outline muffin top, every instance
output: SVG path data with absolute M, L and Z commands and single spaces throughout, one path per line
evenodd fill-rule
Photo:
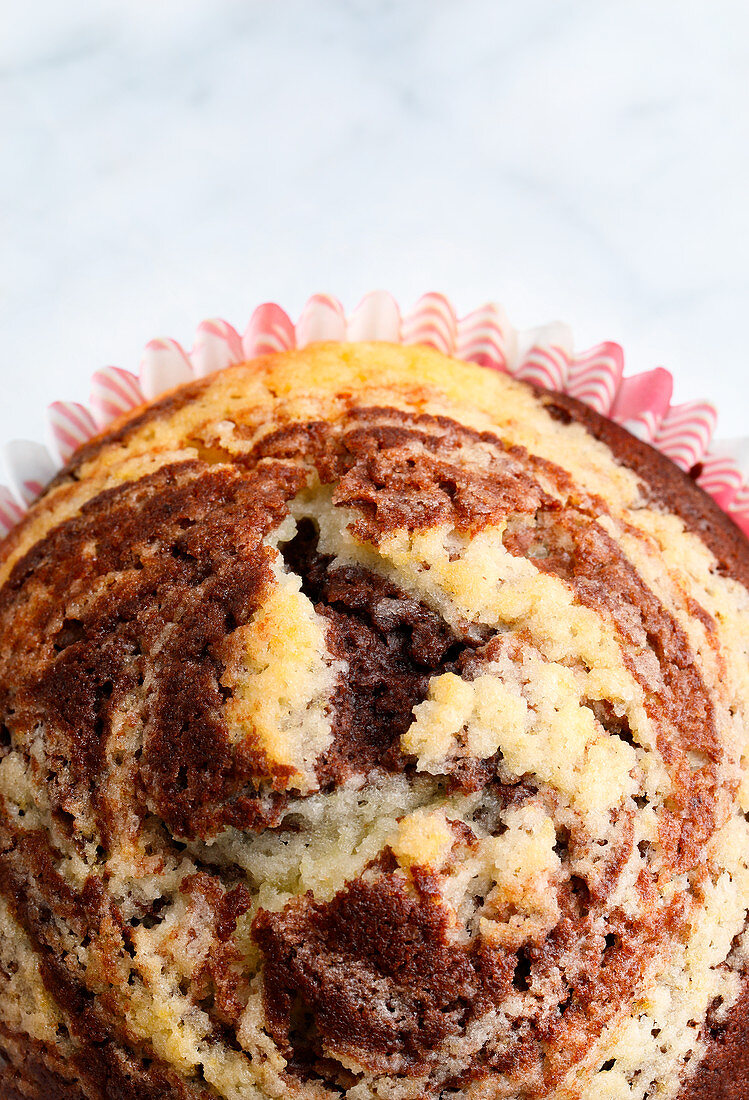
M 742 1007 L 749 897 L 749 786 L 745 756 L 749 721 L 749 548 L 741 535 L 689 478 L 633 437 L 574 402 L 428 350 L 379 344 L 317 345 L 240 365 L 170 393 L 80 449 L 0 549 L 0 1055 L 22 1082 L 17 1096 L 258 1099 L 276 1097 L 418 1100 L 434 1097 L 604 1099 L 686 1096 L 684 1081 L 708 1072 L 712 1036 Z

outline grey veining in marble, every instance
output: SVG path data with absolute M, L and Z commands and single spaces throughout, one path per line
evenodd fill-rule
M 526 326 L 559 317 L 572 323 L 579 347 L 609 337 L 625 344 L 630 372 L 663 363 L 677 375 L 676 399 L 711 395 L 719 405 L 721 435 L 748 432 L 746 313 L 749 282 L 749 9 L 744 0 L 627 0 L 274 0 L 99 0 L 0 0 L 0 378 L 0 438 L 43 435 L 42 408 L 49 398 L 86 399 L 89 373 L 106 362 L 136 368 L 143 343 L 153 335 L 171 335 L 189 345 L 202 317 L 224 316 L 241 329 L 258 301 L 274 299 L 296 312 L 312 290 L 330 291 L 352 308 L 366 289 L 385 286 L 409 304 L 425 289 L 443 289 L 465 310 L 489 298 L 503 301 L 515 323 Z

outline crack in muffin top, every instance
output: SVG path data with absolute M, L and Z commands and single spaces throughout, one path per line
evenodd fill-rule
M 80 449 L 1 548 L 0 573 L 0 1078 L 72 1097 L 241 1097 L 308 1096 L 420 1100 L 425 1097 L 607 1097 L 688 1096 L 688 1081 L 710 1053 L 711 1034 L 742 997 L 749 888 L 745 743 L 749 719 L 747 548 L 688 478 L 573 403 L 424 349 L 371 345 L 320 345 L 235 367 L 175 391 Z

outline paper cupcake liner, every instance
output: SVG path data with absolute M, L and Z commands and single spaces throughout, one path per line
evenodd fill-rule
M 280 306 L 272 302 L 258 306 L 242 336 L 224 320 L 205 320 L 198 328 L 192 351 L 187 352 L 173 339 L 158 339 L 148 342 L 137 375 L 117 367 L 106 367 L 93 374 L 89 406 L 57 400 L 48 407 L 48 445 L 30 441 L 11 441 L 2 449 L 9 485 L 0 487 L 0 538 L 7 534 L 73 451 L 122 414 L 176 386 L 256 356 L 308 345 L 316 341 L 373 340 L 429 345 L 445 353 L 575 397 L 648 442 L 693 476 L 748 535 L 749 531 L 749 438 L 711 444 L 717 418 L 714 406 L 706 400 L 672 405 L 673 379 L 663 367 L 626 378 L 622 347 L 606 341 L 584 352 L 574 352 L 571 330 L 564 324 L 555 323 L 524 331 L 514 329 L 501 306 L 489 302 L 460 319 L 445 295 L 426 293 L 410 312 L 402 312 L 392 295 L 378 290 L 366 295 L 348 318 L 338 299 L 317 293 L 307 301 L 296 324 Z

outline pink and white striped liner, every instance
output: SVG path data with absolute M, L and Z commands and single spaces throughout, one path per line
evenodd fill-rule
M 663 367 L 625 378 L 622 347 L 609 341 L 582 352 L 575 352 L 569 327 L 557 323 L 522 332 L 515 331 L 500 306 L 489 302 L 460 319 L 448 299 L 438 293 L 426 293 L 410 312 L 403 313 L 391 295 L 378 291 L 367 294 L 348 318 L 339 300 L 320 293 L 310 297 L 295 325 L 282 307 L 270 302 L 256 308 L 242 336 L 225 320 L 208 320 L 200 324 L 190 353 L 172 339 L 154 339 L 147 344 L 137 375 L 118 367 L 106 367 L 93 374 L 89 406 L 63 401 L 52 402 L 48 410 L 48 446 L 27 441 L 13 441 L 1 448 L 10 486 L 0 486 L 0 539 L 10 531 L 52 476 L 77 448 L 117 417 L 173 387 L 259 355 L 299 347 L 322 340 L 379 340 L 432 346 L 441 351 L 576 397 L 652 444 L 685 470 L 699 468 L 698 481 L 749 535 L 749 439 L 711 445 L 716 419 L 715 408 L 705 400 L 671 406 L 672 377 Z

